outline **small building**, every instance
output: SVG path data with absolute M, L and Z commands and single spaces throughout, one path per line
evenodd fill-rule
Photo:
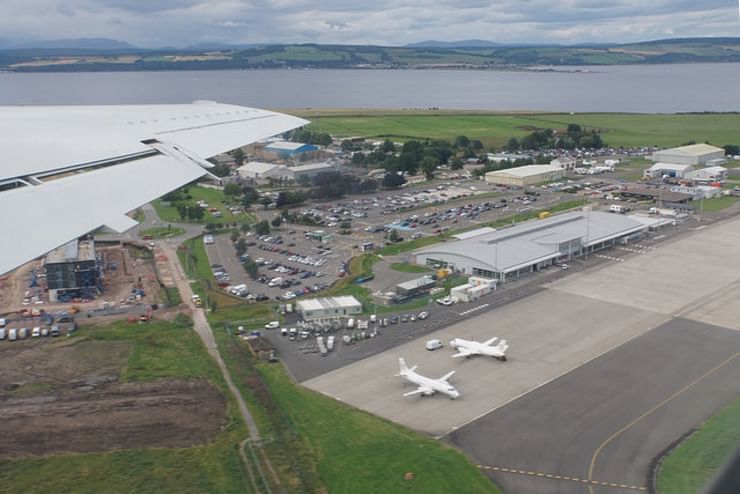
M 412 297 L 427 292 L 436 286 L 436 281 L 430 276 L 425 276 L 418 278 L 401 283 L 396 286 L 396 291 L 399 296 L 404 297 Z
M 312 163 L 288 167 L 281 171 L 284 177 L 296 181 L 300 181 L 302 177 L 312 178 L 317 175 L 324 172 L 333 172 L 337 171 L 337 166 L 328 162 L 321 162 L 319 163 Z
M 283 169 L 286 169 L 286 167 L 271 163 L 259 162 L 254 161 L 245 164 L 238 168 L 237 171 L 238 175 L 244 178 L 255 180 L 274 178 L 278 177 Z
M 685 178 L 686 174 L 694 170 L 692 164 L 682 164 L 662 162 L 658 162 L 653 165 L 644 171 L 643 176 L 646 179 L 652 179 L 665 177 L 674 178 Z
M 327 297 L 301 300 L 296 303 L 296 310 L 303 320 L 310 320 L 329 319 L 361 314 L 362 310 L 362 304 L 353 296 L 339 296 L 335 297 Z
M 292 158 L 304 153 L 311 152 L 315 152 L 319 150 L 318 146 L 310 144 L 286 141 L 274 141 L 264 146 L 263 151 L 274 154 L 281 158 Z
M 492 163 L 513 162 L 519 160 L 531 160 L 532 156 L 528 154 L 512 153 L 487 153 L 487 160 Z
M 492 279 L 471 276 L 468 279 L 467 283 L 452 288 L 449 295 L 454 299 L 464 302 L 470 302 L 490 293 L 496 289 L 496 280 Z
M 551 160 L 550 165 L 558 167 L 567 170 L 572 170 L 576 168 L 577 164 L 577 159 L 566 156 Z
M 74 240 L 48 253 L 45 260 L 45 270 L 50 302 L 62 302 L 69 298 L 93 298 L 99 291 L 99 283 L 100 279 L 98 263 L 95 250 L 94 240 Z
M 494 171 L 486 173 L 485 178 L 488 183 L 511 186 L 521 186 L 532 185 L 553 180 L 562 179 L 565 175 L 565 169 L 558 166 L 546 165 L 528 165 L 525 166 L 502 170 Z
M 696 144 L 655 151 L 652 155 L 652 160 L 658 162 L 662 162 L 691 165 L 704 165 L 711 161 L 725 158 L 725 153 L 724 149 L 706 144 Z
M 709 167 L 701 168 L 690 172 L 686 174 L 685 178 L 697 184 L 718 183 L 725 183 L 727 179 L 728 170 L 721 166 L 711 166 Z

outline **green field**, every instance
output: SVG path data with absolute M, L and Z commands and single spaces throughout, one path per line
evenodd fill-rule
M 74 338 L 77 342 L 92 341 L 107 341 L 126 342 L 131 345 L 131 352 L 121 372 L 121 380 L 130 382 L 150 380 L 166 377 L 189 378 L 206 378 L 223 390 L 228 400 L 227 425 L 212 442 L 194 447 L 172 449 L 160 448 L 135 449 L 103 453 L 65 454 L 39 458 L 0 461 L 0 490 L 4 492 L 44 493 L 48 492 L 107 493 L 151 492 L 174 493 L 227 492 L 251 492 L 251 485 L 237 451 L 238 444 L 247 434 L 215 362 L 210 358 L 186 318 L 180 318 L 172 323 L 154 321 L 143 325 L 120 322 L 104 327 L 82 327 Z
M 390 268 L 396 271 L 408 273 L 424 273 L 429 272 L 432 270 L 425 266 L 421 266 L 413 264 L 403 263 L 397 262 L 391 264 Z
M 159 217 L 163 222 L 172 223 L 198 223 L 202 224 L 211 223 L 219 224 L 250 223 L 254 223 L 254 216 L 250 213 L 232 214 L 229 210 L 227 206 L 239 206 L 238 202 L 227 197 L 222 190 L 199 186 L 189 186 L 187 194 L 189 197 L 168 205 L 161 198 L 154 201 L 152 203 Z M 214 217 L 212 213 L 206 211 L 202 220 L 196 221 L 181 218 L 177 209 L 178 205 L 194 207 L 199 200 L 203 200 L 208 204 L 209 208 L 215 208 L 222 213 L 222 217 L 218 218 Z
M 479 493 L 497 493 L 498 489 L 459 452 L 433 439 L 423 437 L 409 430 L 293 384 L 280 365 L 259 364 L 258 370 L 264 376 L 281 407 L 290 417 L 298 434 L 309 443 L 321 479 L 330 493 L 448 493 L 452 492 Z M 413 473 L 413 480 L 404 481 L 405 473 Z
M 168 238 L 179 236 L 184 234 L 185 230 L 178 227 L 166 226 L 164 227 L 156 227 L 147 229 L 139 230 L 139 237 L 150 236 L 155 239 Z
M 708 199 L 704 199 L 703 201 L 695 201 L 697 211 L 708 212 L 713 212 L 722 210 L 728 208 L 736 203 L 738 198 L 734 196 L 723 196 L 725 197 L 720 197 Z
M 740 400 L 733 403 L 705 423 L 687 440 L 678 447 L 664 460 L 657 479 L 657 491 L 661 494 L 694 494 L 701 491 L 702 487 L 730 455 L 740 442 Z
M 522 113 L 508 114 L 467 111 L 396 111 L 350 110 L 324 111 L 297 110 L 290 112 L 313 121 L 309 128 L 316 131 L 327 132 L 338 137 L 361 136 L 373 138 L 387 138 L 397 141 L 413 139 L 445 139 L 451 141 L 457 136 L 462 135 L 481 140 L 485 145 L 500 148 L 512 137 L 521 138 L 535 130 L 550 128 L 563 131 L 569 123 L 576 123 L 586 128 L 599 130 L 605 142 L 611 146 L 677 146 L 690 141 L 703 142 L 707 141 L 718 146 L 735 143 L 739 140 L 737 131 L 740 127 L 740 114 L 626 114 L 622 113 L 546 114 L 532 114 Z

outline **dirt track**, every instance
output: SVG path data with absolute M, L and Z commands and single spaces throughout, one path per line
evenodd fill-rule
M 87 452 L 144 447 L 185 447 L 205 442 L 216 436 L 226 423 L 226 401 L 220 390 L 205 380 L 162 379 L 148 382 L 119 382 L 118 370 L 130 354 L 130 346 L 124 342 L 89 341 L 72 345 L 46 345 L 42 344 L 0 345 L 0 457 L 13 457 L 64 452 Z

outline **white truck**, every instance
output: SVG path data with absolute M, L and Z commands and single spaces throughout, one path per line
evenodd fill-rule
M 611 204 L 609 207 L 609 211 L 613 213 L 616 213 L 623 214 L 631 210 L 630 209 L 630 208 L 626 206 L 618 204 Z
M 349 318 L 346 323 L 346 328 L 349 329 L 353 329 L 355 325 L 355 321 L 353 318 Z
M 335 340 L 335 336 L 333 335 L 331 335 L 327 337 L 327 350 L 332 351 L 334 348 Z

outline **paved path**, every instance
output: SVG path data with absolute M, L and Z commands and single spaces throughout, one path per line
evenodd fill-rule
M 193 293 L 188 280 L 181 267 L 174 249 L 165 243 L 160 243 L 161 247 L 167 259 L 174 280 L 183 300 L 192 309 L 194 327 L 209 353 L 217 363 L 230 391 L 234 397 L 250 434 L 250 438 L 254 441 L 260 441 L 260 433 L 249 411 L 243 398 L 233 382 L 229 372 L 219 352 L 213 333 L 202 308 L 196 308 L 192 302 Z

